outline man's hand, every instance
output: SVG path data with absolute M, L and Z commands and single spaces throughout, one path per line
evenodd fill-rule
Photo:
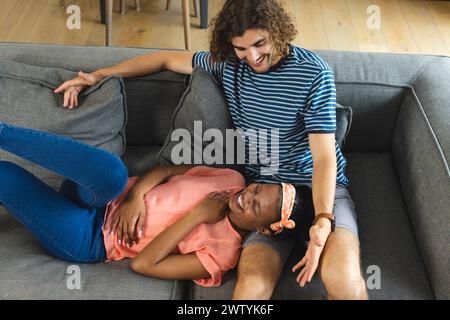
M 325 245 L 329 235 L 331 232 L 331 223 L 328 219 L 322 218 L 317 221 L 315 225 L 310 228 L 310 239 L 309 243 L 308 248 L 305 255 L 302 260 L 293 267 L 292 272 L 296 272 L 300 268 L 303 266 L 303 268 L 297 277 L 296 282 L 303 288 L 306 282 L 310 282 L 313 276 L 319 265 L 320 257 Z
M 226 211 L 228 207 L 229 193 L 228 191 L 224 191 L 220 192 L 213 192 L 208 195 L 192 213 L 200 216 L 201 221 L 208 224 L 217 222 L 223 219 L 225 216 Z
M 64 98 L 63 107 L 67 107 L 71 109 L 78 107 L 78 101 L 77 97 L 80 92 L 87 87 L 95 85 L 96 83 L 100 81 L 100 78 L 93 73 L 88 74 L 79 70 L 78 77 L 67 81 L 54 90 L 54 93 L 59 93 L 64 91 Z
M 112 223 L 110 233 L 117 232 L 117 240 L 119 245 L 126 244 L 130 246 L 134 243 L 132 242 L 138 243 L 139 239 L 142 235 L 142 227 L 144 223 L 145 215 L 145 204 L 143 199 L 135 197 L 127 200 L 121 204 Z

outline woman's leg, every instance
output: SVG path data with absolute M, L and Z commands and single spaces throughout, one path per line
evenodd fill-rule
M 45 248 L 54 255 L 64 260 L 72 262 L 98 262 L 106 260 L 106 255 L 102 232 L 102 227 L 104 215 L 104 209 L 92 209 L 82 208 L 51 188 L 24 169 L 17 165 L 6 161 L 0 161 L 0 203 L 17 219 L 24 224 Z
M 61 192 L 83 207 L 88 209 L 101 208 L 114 199 L 124 190 L 128 177 L 127 169 L 119 157 L 102 149 L 90 146 L 69 138 L 26 128 L 22 128 L 0 122 L 0 148 L 37 164 L 68 179 L 61 186 Z

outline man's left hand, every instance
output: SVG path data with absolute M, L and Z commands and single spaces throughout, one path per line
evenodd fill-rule
M 305 255 L 300 262 L 299 262 L 293 267 L 292 272 L 296 272 L 298 270 L 303 267 L 296 279 L 297 283 L 303 288 L 306 282 L 310 282 L 314 274 L 318 267 L 321 255 L 326 243 L 327 239 L 331 232 L 331 224 L 329 220 L 322 218 L 317 221 L 317 223 L 310 228 L 310 239 L 309 243 L 308 248 Z

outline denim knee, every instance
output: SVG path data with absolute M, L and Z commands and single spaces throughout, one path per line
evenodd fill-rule
M 24 169 L 18 165 L 12 162 L 4 160 L 0 160 L 0 175 L 2 183 L 9 181 L 7 180 L 3 180 L 3 178 L 7 179 L 8 178 L 12 178 L 19 173 L 23 172 L 26 169 Z
M 19 181 L 21 176 L 25 173 L 29 173 L 27 171 L 18 165 L 14 163 L 8 161 L 0 160 L 0 190 L 4 189 L 2 188 L 6 188 L 9 190 L 15 186 L 14 182 L 15 182 Z M 18 192 L 24 190 L 17 190 Z M 1 126 L 0 129 L 1 131 Z
M 110 170 L 108 176 L 108 188 L 115 191 L 111 193 L 114 193 L 118 195 L 123 192 L 127 184 L 128 180 L 128 170 L 123 161 L 117 156 L 113 156 L 115 157 L 111 157 L 109 165 Z

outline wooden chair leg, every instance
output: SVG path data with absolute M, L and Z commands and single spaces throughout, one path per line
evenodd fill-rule
M 190 51 L 190 17 L 189 4 L 189 0 L 182 0 L 183 20 L 184 25 L 185 45 L 186 50 Z
M 194 2 L 194 16 L 197 17 L 198 17 L 198 13 L 200 5 L 200 0 L 196 0 L 192 1 Z
M 166 11 L 170 9 L 171 0 L 166 0 Z
M 140 0 L 135 0 L 136 7 L 136 11 L 140 11 L 141 9 Z
M 65 0 L 60 0 L 60 5 L 61 7 L 65 7 Z
M 106 46 L 110 46 L 112 41 L 112 20 L 113 4 L 113 0 L 105 0 L 105 13 L 106 33 Z
M 126 0 L 120 0 L 120 11 L 121 15 L 124 15 L 125 14 L 126 6 Z

